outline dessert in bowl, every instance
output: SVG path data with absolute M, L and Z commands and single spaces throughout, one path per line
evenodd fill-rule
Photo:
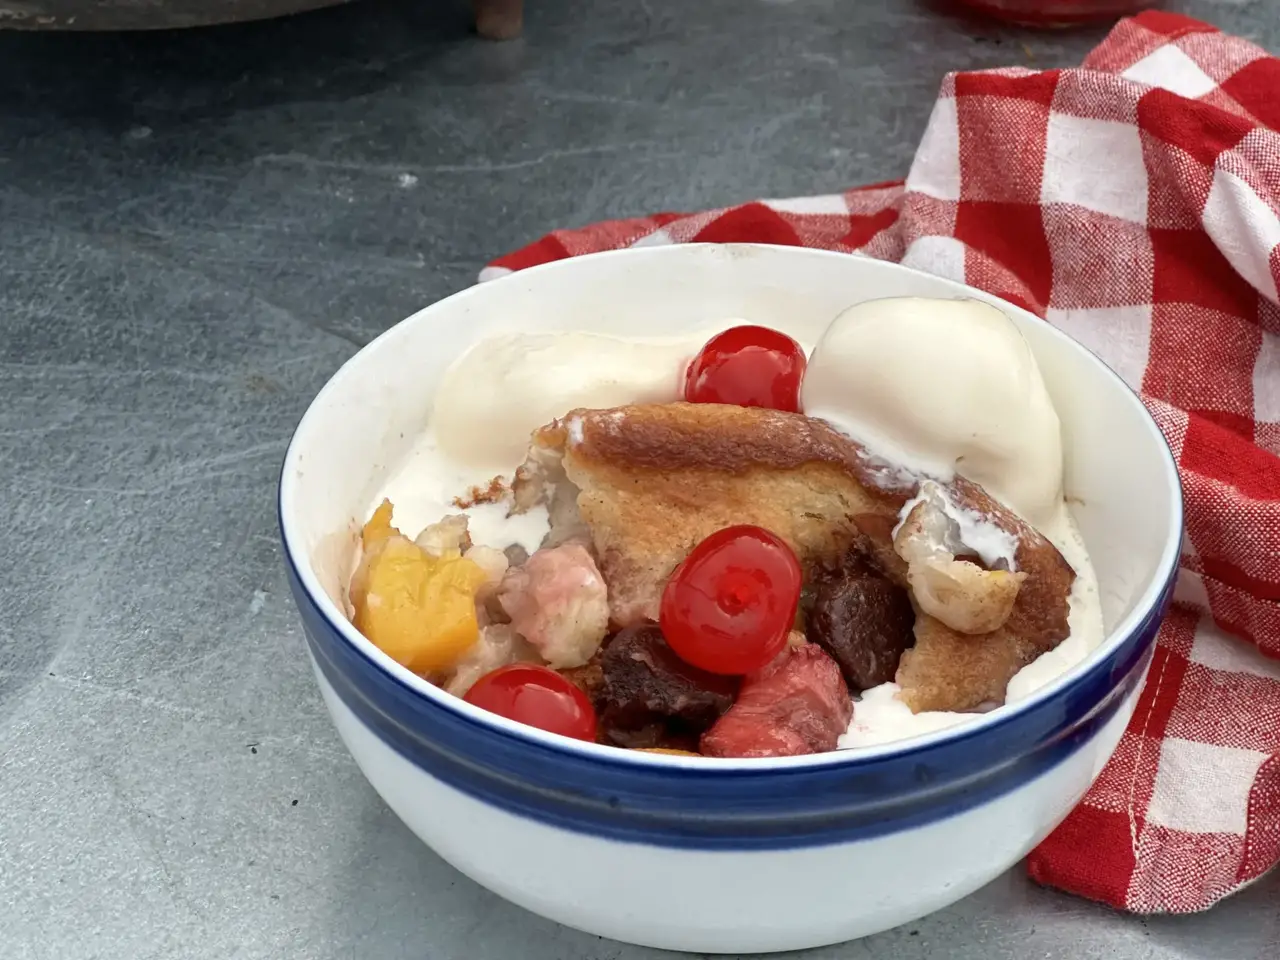
M 280 506 L 288 569 L 321 690 L 343 740 L 372 784 L 415 833 L 467 875 L 531 911 L 603 936 L 665 948 L 726 953 L 795 949 L 874 933 L 947 905 L 1009 868 L 1064 817 L 1104 766 L 1133 710 L 1176 570 L 1182 516 L 1177 473 L 1162 436 L 1137 398 L 1093 355 L 1034 317 L 966 286 L 864 258 L 791 248 L 693 245 L 595 255 L 537 268 L 454 295 L 399 324 L 344 365 L 309 408 L 285 457 Z

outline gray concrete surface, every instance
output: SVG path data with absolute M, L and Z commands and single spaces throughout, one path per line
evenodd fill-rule
M 417 308 L 471 282 L 481 263 L 554 227 L 656 209 L 692 209 L 756 196 L 816 193 L 904 174 L 942 70 L 1006 64 L 1057 65 L 1076 61 L 1100 34 L 1033 35 L 963 24 L 905 0 L 530 0 L 526 40 L 491 46 L 470 38 L 464 3 L 372 0 L 291 20 L 190 34 L 119 37 L 0 34 L 0 694 L 0 956 L 8 960 L 287 958 L 641 960 L 655 955 L 558 928 L 499 901 L 443 865 L 388 813 L 341 748 L 312 684 L 281 570 L 273 503 L 277 467 L 293 424 L 328 375 L 364 341 Z M 812 958 L 1090 958 L 1260 960 L 1280 955 L 1280 877 L 1273 876 L 1202 917 L 1136 919 L 1035 887 L 1017 870 L 951 909 L 889 934 L 811 954 Z M 1280 49 L 1280 14 L 1270 0 L 1199 0 L 1177 6 Z

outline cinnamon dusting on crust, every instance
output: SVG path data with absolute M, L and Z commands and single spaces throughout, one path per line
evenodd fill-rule
M 465 510 L 480 504 L 484 504 L 501 502 L 508 494 L 509 488 L 506 480 L 501 476 L 494 476 L 485 487 L 477 486 L 471 487 L 465 496 L 455 497 L 452 502 L 455 507 Z

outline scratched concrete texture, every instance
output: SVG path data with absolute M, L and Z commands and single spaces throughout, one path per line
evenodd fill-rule
M 496 46 L 472 38 L 462 3 L 372 0 L 293 19 L 183 34 L 99 36 L 0 34 L 0 518 L 0 950 L 5 960 L 288 958 L 647 960 L 658 955 L 565 930 L 500 901 L 444 865 L 388 812 L 342 749 L 313 686 L 282 573 L 273 502 L 278 465 L 292 427 L 324 380 L 363 342 L 421 306 L 469 284 L 484 261 L 558 226 L 661 209 L 691 209 L 749 198 L 821 192 L 904 174 L 943 70 L 1014 64 L 1053 66 L 1076 62 L 1101 33 L 1032 34 L 950 19 L 908 0 L 530 0 L 525 40 Z M 1273 876 L 1203 916 L 1137 919 L 1032 886 L 1017 869 L 954 907 L 888 934 L 808 954 L 813 960 L 1067 958 L 1262 960 L 1280 955 L 1280 877 Z M 1270 0 L 1201 0 L 1173 5 L 1280 49 L 1280 13 Z

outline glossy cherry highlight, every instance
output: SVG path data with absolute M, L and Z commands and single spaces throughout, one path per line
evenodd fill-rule
M 744 675 L 765 667 L 783 650 L 795 618 L 803 578 L 798 560 L 788 545 L 769 531 L 753 526 L 735 526 L 718 531 L 702 541 L 673 573 L 664 590 L 660 608 L 660 628 L 673 652 L 693 666 L 717 674 Z
M 802 347 L 793 339 L 780 332 L 762 326 L 744 325 L 731 328 L 713 337 L 696 356 L 686 371 L 684 397 L 690 403 L 717 403 L 800 412 L 799 393 L 807 361 Z
M 593 742 L 596 738 L 597 720 L 591 703 L 582 690 L 550 668 L 528 664 L 512 664 L 494 670 L 478 679 L 464 697 L 467 702 L 501 716 L 560 735 Z

